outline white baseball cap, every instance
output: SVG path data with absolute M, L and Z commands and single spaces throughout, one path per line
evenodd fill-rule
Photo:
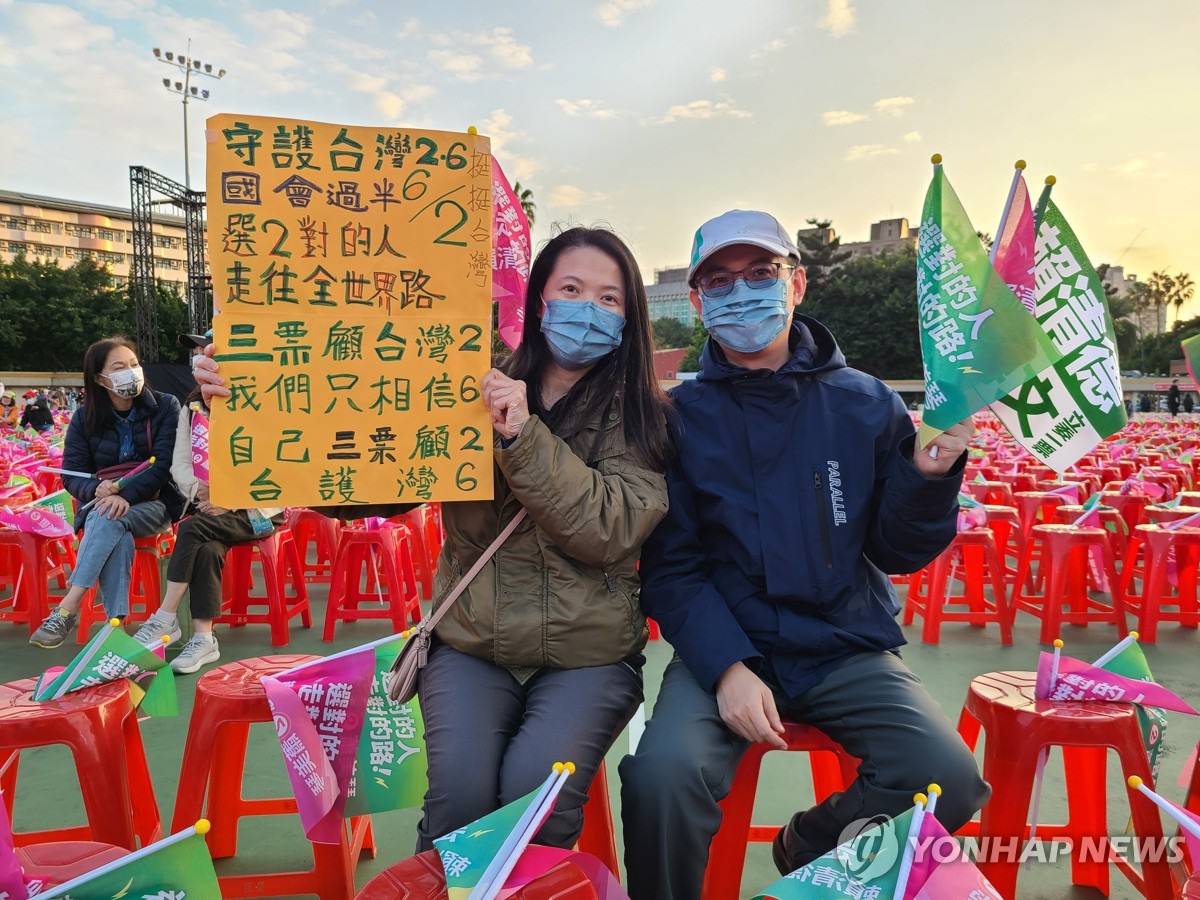
M 719 250 L 730 245 L 745 244 L 760 247 L 780 256 L 788 257 L 794 264 L 799 264 L 799 253 L 787 232 L 772 215 L 759 211 L 731 210 L 704 223 L 695 233 L 687 276 L 689 284 L 693 283 L 696 272 L 706 259 Z

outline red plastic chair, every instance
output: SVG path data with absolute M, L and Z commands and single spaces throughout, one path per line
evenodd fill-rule
M 261 539 L 229 547 L 222 579 L 222 612 L 217 620 L 238 628 L 247 624 L 269 624 L 272 647 L 286 646 L 290 641 L 289 622 L 298 615 L 304 628 L 312 628 L 312 618 L 301 556 L 291 530 L 284 526 Z M 252 594 L 253 582 L 252 567 L 257 561 L 263 576 L 264 594 Z M 250 606 L 266 607 L 266 612 L 254 613 L 247 612 Z
M 588 798 L 583 807 L 583 828 L 576 845 L 578 850 L 596 857 L 620 880 L 620 868 L 605 764 L 602 759 L 588 790 Z
M 129 695 L 128 682 L 122 680 L 71 693 L 56 701 L 36 702 L 32 700 L 35 678 L 0 685 L 0 771 L 0 786 L 11 816 L 22 750 L 61 743 L 69 749 L 77 770 L 87 824 L 80 826 L 63 826 L 47 830 L 15 833 L 17 846 L 62 841 L 98 841 L 132 850 L 162 838 L 161 820 L 134 708 Z
M 173 552 L 175 538 L 173 532 L 165 532 L 158 535 L 135 539 L 135 553 L 130 585 L 129 613 L 124 622 L 129 623 L 143 622 L 158 609 L 162 598 L 161 562 Z M 102 604 L 98 604 L 98 589 L 94 587 L 86 592 L 81 600 L 78 616 L 77 643 L 82 644 L 87 642 L 91 625 L 97 621 L 105 621 Z
M 915 613 L 923 617 L 922 642 L 938 645 L 941 623 L 946 622 L 967 622 L 974 626 L 983 627 L 989 622 L 998 623 L 1003 646 L 1012 645 L 1012 614 L 1008 604 L 1005 571 L 995 535 L 989 527 L 959 531 L 948 547 L 931 564 L 913 574 L 906 597 L 903 625 L 912 625 Z M 949 610 L 945 607 L 965 605 L 966 609 Z M 988 599 L 985 590 L 989 585 L 993 596 Z M 955 583 L 961 584 L 961 588 L 954 588 Z
M 776 825 L 762 826 L 752 824 L 753 808 L 763 757 L 774 748 L 764 743 L 755 743 L 749 748 L 738 765 L 729 794 L 721 803 L 722 823 L 712 841 L 701 894 L 703 900 L 738 900 L 748 843 L 773 841 L 781 826 Z M 791 751 L 806 751 L 810 756 L 815 799 L 818 804 L 832 794 L 849 786 L 856 779 L 858 761 L 849 755 L 835 742 L 815 727 L 785 721 L 783 738 Z
M 403 631 L 410 620 L 415 623 L 421 619 L 416 580 L 410 552 L 411 531 L 406 523 L 388 522 L 376 529 L 347 525 L 342 529 L 329 590 L 323 640 L 333 641 L 337 622 L 364 619 L 388 619 L 395 634 Z
M 332 573 L 333 561 L 336 551 L 341 524 L 336 518 L 330 518 L 306 508 L 292 508 L 287 511 L 286 522 L 292 532 L 303 567 L 305 581 L 312 583 L 328 583 Z M 314 562 L 308 563 L 308 548 L 310 540 L 314 546 Z
M 1040 642 L 1049 644 L 1059 637 L 1063 624 L 1086 625 L 1093 622 L 1108 622 L 1116 625 L 1119 637 L 1127 634 L 1126 615 L 1107 529 L 1060 525 L 1036 525 L 1032 530 L 1011 599 L 1012 609 L 1028 612 L 1041 619 Z M 1090 552 L 1094 547 L 1099 549 L 1112 597 L 1112 606 L 1093 600 L 1088 594 Z M 1039 593 L 1028 586 L 1033 583 L 1031 567 L 1035 546 L 1041 548 L 1039 574 L 1044 590 Z M 1063 611 L 1064 602 L 1070 605 L 1069 611 Z
M 11 529 L 0 529 L 0 565 L 3 569 L 4 583 L 13 589 L 10 597 L 0 601 L 0 621 L 28 624 L 31 635 L 49 613 L 51 604 L 48 582 L 53 577 L 60 588 L 66 588 L 66 568 L 74 563 L 73 538 L 48 538 Z
M 36 880 L 42 884 L 41 892 L 87 874 L 97 868 L 120 859 L 128 854 L 129 850 L 108 844 L 93 842 L 72 841 L 39 844 L 16 848 L 16 857 L 26 879 L 31 881 Z
M 370 880 L 356 896 L 355 900 L 448 900 L 443 868 L 436 850 L 431 850 L 398 862 Z M 510 895 L 511 900 L 598 900 L 596 892 L 584 873 L 568 861 L 563 861 L 536 879 Z
M 1200 527 L 1185 526 L 1170 532 L 1157 525 L 1140 525 L 1135 530 L 1129 542 L 1121 575 L 1120 589 L 1128 609 L 1137 616 L 1139 640 L 1146 643 L 1155 643 L 1159 621 L 1176 622 L 1185 628 L 1196 629 L 1200 624 L 1200 607 L 1197 600 L 1197 581 L 1200 564 Z M 1134 585 L 1135 567 L 1133 563 L 1141 550 L 1146 558 L 1140 592 Z M 1172 559 L 1175 563 L 1177 588 L 1173 588 L 1167 576 Z
M 1038 757 L 1043 748 L 1062 747 L 1070 821 L 1064 824 L 1038 823 L 1037 835 L 1044 840 L 1067 838 L 1078 849 L 1085 839 L 1099 847 L 1110 832 L 1107 824 L 1106 751 L 1116 750 L 1124 778 L 1137 774 L 1148 785 L 1153 783 L 1134 705 L 1096 702 L 1053 702 L 1034 699 L 1035 674 L 1030 672 L 996 672 L 975 677 L 969 688 L 958 729 L 969 747 L 975 748 L 981 730 L 986 734 L 982 775 L 993 787 L 992 797 L 982 811 L 977 834 L 993 843 L 1026 841 L 1030 831 L 1027 819 Z M 1155 899 L 1172 895 L 1170 867 L 1165 858 L 1143 861 L 1140 875 L 1121 860 L 1099 861 L 1072 855 L 1072 884 L 1092 886 L 1108 896 L 1111 861 L 1145 897 Z M 1127 789 L 1135 832 L 1140 839 L 1163 838 L 1158 809 L 1138 791 Z M 1019 867 L 1019 852 L 1007 859 L 981 859 L 979 867 L 1003 897 L 1014 897 Z
M 248 659 L 219 666 L 199 677 L 180 772 L 171 832 L 179 831 L 203 817 L 213 825 L 206 838 L 213 859 L 236 856 L 239 820 L 250 816 L 296 814 L 297 806 L 294 796 L 250 800 L 241 794 L 250 723 L 274 721 L 259 679 L 318 658 L 304 655 L 281 655 Z M 309 870 L 219 876 L 223 898 L 267 897 L 296 894 L 315 894 L 324 900 L 349 900 L 354 894 L 354 871 L 361 852 L 374 856 L 374 838 L 369 815 L 349 819 L 337 845 L 313 843 L 314 865 Z

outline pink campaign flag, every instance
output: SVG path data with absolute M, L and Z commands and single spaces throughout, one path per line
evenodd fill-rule
M 194 408 L 192 417 L 191 434 L 191 442 L 193 473 L 195 477 L 206 483 L 209 481 L 209 421 L 202 411 Z
M 49 538 L 71 537 L 74 528 L 64 518 L 46 509 L 35 505 L 18 509 L 0 508 L 0 523 L 13 527 L 23 532 Z
M 0 900 L 24 900 L 28 897 L 27 884 L 20 865 L 16 857 L 11 827 L 2 794 L 0 794 Z
M 531 844 L 526 848 L 505 882 L 498 896 L 502 900 L 549 871 L 564 861 L 576 867 L 587 877 L 599 900 L 629 900 L 628 895 L 605 865 L 595 857 L 585 853 Z
M 994 265 L 997 272 L 1029 312 L 1034 315 L 1036 302 L 1034 270 L 1035 262 L 1035 237 L 1034 220 L 1029 194 L 1022 174 L 1017 174 L 1014 181 L 1013 199 L 996 240 Z
M 985 877 L 932 813 L 922 816 L 920 831 L 915 840 L 912 869 L 902 900 L 1002 900 L 1000 893 Z
M 354 767 L 375 669 L 374 648 L 366 648 L 301 666 L 294 671 L 260 679 L 270 706 L 305 833 L 312 842 L 338 844 L 343 826 L 343 812 Z
M 1191 715 L 1200 715 L 1198 711 L 1177 695 L 1156 683 L 1124 677 L 1074 658 L 1060 655 L 1057 678 L 1051 685 L 1054 654 L 1043 651 L 1039 656 L 1035 693 L 1036 699 L 1125 702 L 1143 706 L 1163 708 Z
M 505 345 L 514 351 L 520 343 L 524 324 L 524 301 L 530 271 L 532 242 L 529 224 L 523 209 L 496 159 L 492 156 L 493 234 L 494 243 L 492 264 L 493 286 L 493 301 L 498 304 L 498 333 Z

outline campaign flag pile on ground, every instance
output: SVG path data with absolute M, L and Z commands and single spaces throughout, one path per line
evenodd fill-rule
M 395 635 L 369 644 L 262 679 L 305 832 L 310 840 L 321 843 L 338 843 L 345 817 L 419 805 L 428 783 L 423 743 L 423 722 L 415 699 L 404 705 L 389 700 L 383 680 L 402 644 Z
M 174 898 L 180 900 L 221 900 L 221 894 L 212 861 L 203 835 L 209 830 L 209 822 L 202 820 L 194 826 L 134 852 L 83 876 L 64 883 L 36 896 L 41 900 L 112 900 L 116 898 Z
M 1120 431 L 1127 422 L 1118 366 L 1115 332 L 1102 281 L 1058 207 L 1049 196 L 1049 183 L 1038 203 L 1034 277 L 1036 301 L 1034 317 L 1056 350 L 1053 365 L 1039 371 L 992 407 L 1014 438 L 1045 464 L 1061 473 L 1091 450 L 1106 437 Z
M 535 834 L 551 813 L 562 786 L 575 769 L 572 763 L 554 763 L 552 772 L 539 787 L 527 795 L 481 818 L 434 841 L 445 872 L 449 900 L 494 900 L 504 888 L 506 881 Z
M 68 693 L 124 678 L 128 679 L 135 704 L 145 715 L 158 716 L 178 715 L 178 708 L 173 673 L 162 653 L 156 653 L 140 644 L 124 631 L 119 619 L 112 619 L 102 627 L 65 668 L 51 668 L 39 678 L 32 699 L 39 702 L 58 699 Z
M 508 182 L 497 160 L 492 156 L 493 253 L 492 270 L 492 300 L 498 304 L 497 315 L 498 335 L 507 346 L 514 351 L 520 343 L 524 324 L 524 303 L 531 263 L 531 236 L 529 223 L 519 199 Z
M 1055 362 L 1061 354 L 990 263 L 975 230 L 940 165 L 940 157 L 935 157 L 934 173 L 924 202 L 918 246 L 917 277 L 918 306 L 925 385 L 925 402 L 919 442 L 922 447 L 941 432 L 1016 389 Z

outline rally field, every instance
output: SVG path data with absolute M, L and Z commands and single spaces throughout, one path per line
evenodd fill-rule
M 1037 620 L 1019 613 L 1012 647 L 1002 648 L 994 625 L 979 629 L 963 624 L 944 625 L 939 646 L 921 645 L 919 622 L 905 631 L 912 642 L 902 653 L 953 721 L 957 719 L 970 678 L 989 671 L 1034 669 L 1038 655 Z M 22 753 L 15 805 L 15 828 L 19 831 L 83 823 L 82 803 L 73 764 L 64 748 L 52 747 Z M 237 857 L 217 863 L 218 873 L 292 870 L 306 865 L 307 846 L 295 816 L 242 820 Z M 174 802 L 196 675 L 178 676 L 180 717 L 147 720 L 142 724 L 159 806 L 168 821 Z M 1156 679 L 1195 704 L 1200 700 L 1200 635 L 1168 624 L 1145 652 Z M 758 794 L 755 822 L 780 824 L 806 800 L 810 786 L 805 754 L 768 754 Z M 385 635 L 383 622 L 340 624 L 332 645 L 319 640 L 327 586 L 310 585 L 315 627 L 309 631 L 294 625 L 286 652 L 326 655 Z M 277 741 L 267 725 L 253 725 L 244 781 L 251 796 L 284 796 L 290 791 Z M 418 810 L 401 810 L 375 816 L 378 857 L 361 861 L 355 878 L 359 887 L 384 868 L 413 851 Z M 26 626 L 0 625 L 0 680 L 9 681 L 37 674 L 47 666 L 69 660 L 77 645 L 51 652 L 28 646 Z M 1033 862 L 1020 876 L 1017 896 L 1022 900 L 1099 898 L 1096 890 L 1070 887 L 1069 863 L 1061 859 L 1057 863 Z M 1166 797 L 1182 802 L 1184 791 L 1176 782 L 1185 759 L 1200 738 L 1200 720 L 1169 712 L 1169 729 L 1159 788 Z M 250 626 L 238 629 L 217 626 L 223 662 L 271 653 L 266 626 Z M 1112 626 L 1094 625 L 1088 628 L 1069 627 L 1063 635 L 1067 653 L 1091 661 L 1115 642 Z M 750 847 L 741 896 L 749 899 L 777 878 L 767 844 Z M 1064 820 L 1063 777 L 1060 758 L 1051 755 L 1040 818 L 1048 823 Z M 1109 766 L 1109 831 L 1121 835 L 1128 816 L 1126 796 L 1114 764 Z M 668 644 L 653 641 L 647 650 L 646 689 L 648 710 L 652 706 L 661 674 L 671 655 Z M 628 730 L 610 753 L 607 761 L 614 811 L 619 813 L 619 787 L 615 765 L 628 750 Z M 1111 896 L 1119 900 L 1138 896 L 1115 871 Z M 103 773 L 89 772 L 85 777 L 103 777 Z

